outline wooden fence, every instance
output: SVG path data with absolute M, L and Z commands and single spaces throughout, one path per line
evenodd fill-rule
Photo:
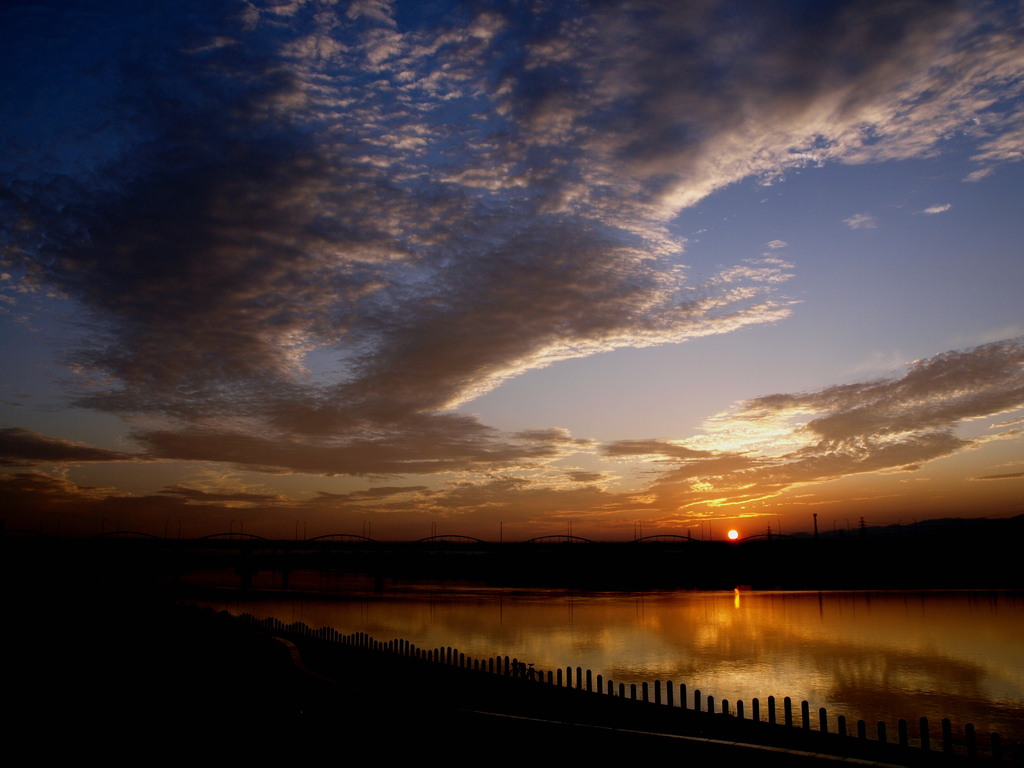
M 872 742 L 880 746 L 965 756 L 971 759 L 987 757 L 1000 762 L 1003 758 L 1003 747 L 1000 735 L 992 732 L 986 748 L 980 744 L 973 725 L 967 722 L 961 735 L 955 734 L 949 719 L 941 720 L 939 750 L 933 749 L 931 727 L 927 717 L 918 718 L 914 735 L 907 720 L 899 719 L 894 739 L 883 720 L 871 727 L 862 719 L 850 725 L 844 715 L 838 715 L 832 727 L 825 707 L 817 708 L 815 720 L 808 701 L 799 702 L 799 719 L 795 716 L 793 700 L 786 696 L 780 704 L 774 696 L 768 696 L 764 703 L 758 698 L 752 698 L 748 709 L 744 701 L 717 700 L 698 689 L 689 692 L 686 685 L 657 680 L 652 683 L 616 683 L 588 669 L 568 667 L 541 671 L 532 665 L 507 656 L 472 658 L 452 647 L 422 649 L 404 640 L 379 641 L 364 633 L 342 634 L 330 627 L 315 629 L 300 622 L 286 624 L 275 618 L 259 619 L 247 614 L 235 617 L 245 624 L 275 633 L 319 640 L 424 662 L 510 678 L 626 700 L 677 708 L 683 712 L 720 716 L 715 720 L 720 724 L 730 717 L 736 725 L 760 723 L 839 737 L 850 746 Z

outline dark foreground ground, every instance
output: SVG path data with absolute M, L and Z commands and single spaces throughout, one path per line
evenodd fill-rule
M 677 728 L 681 723 L 644 709 L 647 705 L 417 662 L 306 640 L 293 644 L 208 611 L 182 607 L 122 585 L 84 581 L 52 593 L 46 584 L 21 585 L 8 594 L 3 677 L 5 754 L 25 755 L 18 765 L 103 761 L 105 765 L 158 765 L 181 761 L 220 759 L 238 763 L 278 764 L 282 761 L 382 762 L 443 760 L 445 765 L 520 764 L 528 760 L 572 760 L 599 764 L 680 761 L 693 765 L 836 766 L 836 760 L 814 756 L 814 742 L 757 749 L 727 743 L 730 737 L 711 728 Z M 866 764 L 916 764 L 867 755 Z M 677 708 L 670 718 L 685 718 Z
M 721 716 L 683 723 L 681 711 L 394 658 L 293 638 L 294 644 L 218 615 L 176 605 L 159 587 L 167 573 L 145 557 L 122 561 L 97 548 L 70 558 L 67 550 L 4 546 L 0 560 L 3 618 L 2 678 L 4 754 L 18 756 L 13 765 L 93 763 L 97 758 L 105 765 L 160 765 L 183 761 L 230 760 L 232 765 L 319 761 L 348 762 L 443 761 L 445 765 L 521 764 L 528 760 L 590 762 L 604 766 L 620 763 L 682 761 L 694 765 L 835 766 L 836 760 L 818 756 L 820 733 L 806 732 L 796 741 L 761 738 L 764 748 L 737 745 L 735 727 L 720 729 Z M 855 764 L 918 764 L 919 756 L 866 751 Z M 931 754 L 927 765 L 943 764 L 939 753 Z
M 186 759 L 224 759 L 265 764 L 298 759 L 365 762 L 443 759 L 445 765 L 509 764 L 530 759 L 569 758 L 610 764 L 619 760 L 684 759 L 708 765 L 747 761 L 748 750 L 590 724 L 571 724 L 558 717 L 557 704 L 531 718 L 523 713 L 485 714 L 490 697 L 504 695 L 493 686 L 490 693 L 459 692 L 460 706 L 451 705 L 457 680 L 438 693 L 439 680 L 409 682 L 402 670 L 370 669 L 364 652 L 336 654 L 326 663 L 321 649 L 300 649 L 208 613 L 176 608 L 169 603 L 146 601 L 115 587 L 49 594 L 50 608 L 39 611 L 13 594 L 8 601 L 8 617 L 17 619 L 6 629 L 3 679 L 5 754 L 25 756 L 17 765 L 101 759 L 105 765 L 150 765 Z M 791 753 L 757 751 L 757 765 L 816 765 L 820 762 Z

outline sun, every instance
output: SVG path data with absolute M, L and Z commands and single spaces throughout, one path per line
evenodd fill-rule
M 731 540 L 736 540 L 739 536 L 739 532 L 734 529 L 728 530 L 727 537 Z

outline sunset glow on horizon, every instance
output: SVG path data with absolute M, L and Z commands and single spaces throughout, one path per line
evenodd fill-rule
M 0 158 L 0 335 L 4 351 L 0 492 L 5 527 L 84 536 L 117 529 L 190 537 L 233 530 L 286 539 L 342 532 L 396 540 L 450 533 L 508 542 L 557 533 L 613 541 L 668 534 L 700 539 L 809 532 L 815 515 L 822 534 L 943 517 L 1004 517 L 1024 513 L 1024 25 L 1018 2 L 672 3 L 235 0 L 69 2 L 55 6 L 15 1 L 0 10 L 5 69 Z

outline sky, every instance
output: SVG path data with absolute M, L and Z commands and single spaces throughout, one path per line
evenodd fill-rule
M 692 2 L 203 0 L 12 2 L 0 8 L 0 346 L 0 499 L 5 527 L 80 536 L 125 529 L 185 538 L 229 531 L 288 538 L 344 533 L 399 540 L 449 534 L 512 541 L 553 534 L 612 540 L 667 534 L 720 539 L 730 527 L 745 535 L 841 529 L 952 517 L 1004 517 L 1024 512 L 1024 15 L 1020 2 L 877 2 L 696 0 Z

